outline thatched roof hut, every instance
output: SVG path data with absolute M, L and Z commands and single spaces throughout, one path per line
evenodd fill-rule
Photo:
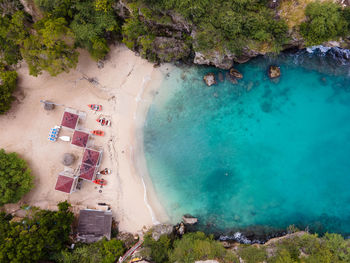
M 62 163 L 66 166 L 69 166 L 73 164 L 75 160 L 75 156 L 73 154 L 69 153 L 65 153 L 63 157 Z

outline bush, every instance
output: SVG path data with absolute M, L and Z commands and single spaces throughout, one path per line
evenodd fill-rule
M 2 68 L 0 63 L 0 114 L 3 114 L 7 112 L 11 107 L 12 102 L 15 98 L 11 95 L 15 90 L 17 86 L 17 76 L 18 78 L 17 72 L 13 71 L 6 71 L 3 66 Z M 0 204 L 1 206 L 1 202 L 0 200 Z
M 31 172 L 27 164 L 23 159 L 19 158 L 16 153 L 11 153 L 7 154 L 3 149 L 0 149 L 0 206 L 1 206 L 7 203 L 15 203 L 19 201 L 23 196 L 31 190 L 33 186 Z
M 344 17 L 343 12 L 339 4 L 330 2 L 313 2 L 308 4 L 305 10 L 305 14 L 307 17 L 307 21 L 301 24 L 300 29 L 302 35 L 306 40 L 307 45 L 317 45 L 329 40 L 334 40 L 344 35 L 348 32 L 348 28 L 349 24 Z
M 256 263 L 265 261 L 267 258 L 267 254 L 265 248 L 259 248 L 251 245 L 245 246 L 247 245 L 242 245 L 239 249 L 238 253 L 241 258 L 246 262 L 244 263 Z

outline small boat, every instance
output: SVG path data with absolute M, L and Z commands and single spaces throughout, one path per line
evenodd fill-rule
M 106 168 L 105 169 L 97 173 L 100 174 L 104 175 L 111 174 L 112 171 L 110 169 Z
M 63 141 L 68 142 L 70 141 L 70 137 L 68 136 L 62 136 L 58 137 L 58 138 Z
M 102 105 L 92 104 L 87 105 L 89 106 L 91 110 L 97 111 L 101 111 L 102 109 Z
M 111 125 L 111 121 L 105 118 L 101 117 L 95 120 L 98 122 L 103 126 L 109 126 Z
M 107 181 L 103 179 L 97 179 L 92 182 L 96 184 L 103 186 L 101 185 L 107 185 Z
M 98 130 L 93 130 L 91 133 L 98 136 L 104 136 L 104 131 Z

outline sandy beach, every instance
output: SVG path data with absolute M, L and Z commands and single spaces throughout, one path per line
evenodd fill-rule
M 142 136 L 141 130 L 148 109 L 156 90 L 160 85 L 164 76 L 169 69 L 169 64 L 155 69 L 152 64 L 137 56 L 125 47 L 121 45 L 112 48 L 103 66 L 99 68 L 96 62 L 92 60 L 86 51 L 81 50 L 78 67 L 67 74 L 65 73 L 53 78 L 45 73 L 37 77 L 29 76 L 27 66 L 23 63 L 18 71 L 19 77 L 19 87 L 15 94 L 16 99 L 11 110 L 6 115 L 0 116 L 0 147 L 9 152 L 16 152 L 27 161 L 35 178 L 35 188 L 21 200 L 19 204 L 27 204 L 47 209 L 55 209 L 57 202 L 67 200 L 72 204 L 75 211 L 84 208 L 102 209 L 97 203 L 105 203 L 110 206 L 121 231 L 136 232 L 157 222 L 165 222 L 167 217 L 154 195 L 151 184 L 147 183 L 147 192 L 142 178 L 147 182 L 147 175 L 141 140 Z M 49 129 L 61 123 L 62 115 L 67 106 L 87 113 L 87 118 L 78 125 L 89 130 L 100 129 L 105 131 L 105 137 L 93 137 L 94 145 L 103 147 L 103 155 L 101 168 L 107 167 L 112 170 L 112 174 L 104 176 L 108 184 L 102 188 L 90 182 L 84 182 L 81 189 L 71 194 L 67 194 L 54 190 L 58 173 L 64 170 L 62 159 L 64 152 L 73 153 L 78 159 L 71 168 L 77 168 L 82 157 L 83 149 L 75 147 L 67 142 L 59 141 L 52 143 L 47 140 Z M 112 119 L 112 127 L 101 127 L 96 120 L 99 114 L 88 109 L 87 105 L 92 103 L 101 104 L 103 108 L 102 114 Z M 61 105 L 50 111 L 45 111 L 40 100 L 49 100 Z M 68 130 L 64 130 L 64 135 L 71 135 Z M 88 78 L 94 78 L 94 83 L 89 82 Z M 8 210 L 14 209 L 11 205 Z

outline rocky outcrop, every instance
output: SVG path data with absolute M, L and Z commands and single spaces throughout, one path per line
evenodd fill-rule
M 160 236 L 165 235 L 163 234 L 169 235 L 173 233 L 173 225 L 162 224 L 158 224 L 158 225 L 153 226 L 151 230 L 152 234 L 152 238 L 157 241 L 158 239 L 159 241 Z
M 229 71 L 230 76 L 236 79 L 242 79 L 243 77 L 243 76 L 237 69 L 233 68 L 232 67 Z
M 155 53 L 157 57 L 157 61 L 162 62 L 169 62 L 179 60 L 185 57 L 188 57 L 190 53 L 190 49 L 184 42 L 184 41 L 177 39 L 173 37 L 156 37 L 154 41 L 153 42 L 153 49 L 154 55 Z
M 211 86 L 217 83 L 215 78 L 215 74 L 213 73 L 210 73 L 206 74 L 203 78 L 203 79 L 207 86 Z M 184 216 L 183 219 L 184 221 Z
M 184 215 L 182 218 L 183 223 L 189 225 L 193 225 L 197 223 L 198 221 L 198 219 L 197 218 L 190 215 Z M 214 73 L 209 73 L 212 74 Z
M 272 79 L 280 77 L 281 74 L 280 67 L 273 65 L 271 65 L 268 70 L 268 76 Z
M 182 221 L 181 223 L 176 225 L 175 228 L 176 234 L 180 236 L 184 235 L 186 230 L 185 227 L 184 223 Z
M 130 248 L 135 244 L 135 240 L 136 240 L 133 234 L 126 232 L 118 232 L 116 239 L 117 237 L 117 239 L 122 241 L 124 244 L 126 248 Z
M 233 65 L 233 61 L 235 57 L 234 55 L 228 52 L 224 54 L 218 51 L 214 50 L 213 51 L 209 51 L 205 53 L 202 53 L 197 51 L 195 52 L 195 56 L 193 61 L 195 64 L 204 65 L 211 65 L 219 68 L 226 69 L 230 69 Z

